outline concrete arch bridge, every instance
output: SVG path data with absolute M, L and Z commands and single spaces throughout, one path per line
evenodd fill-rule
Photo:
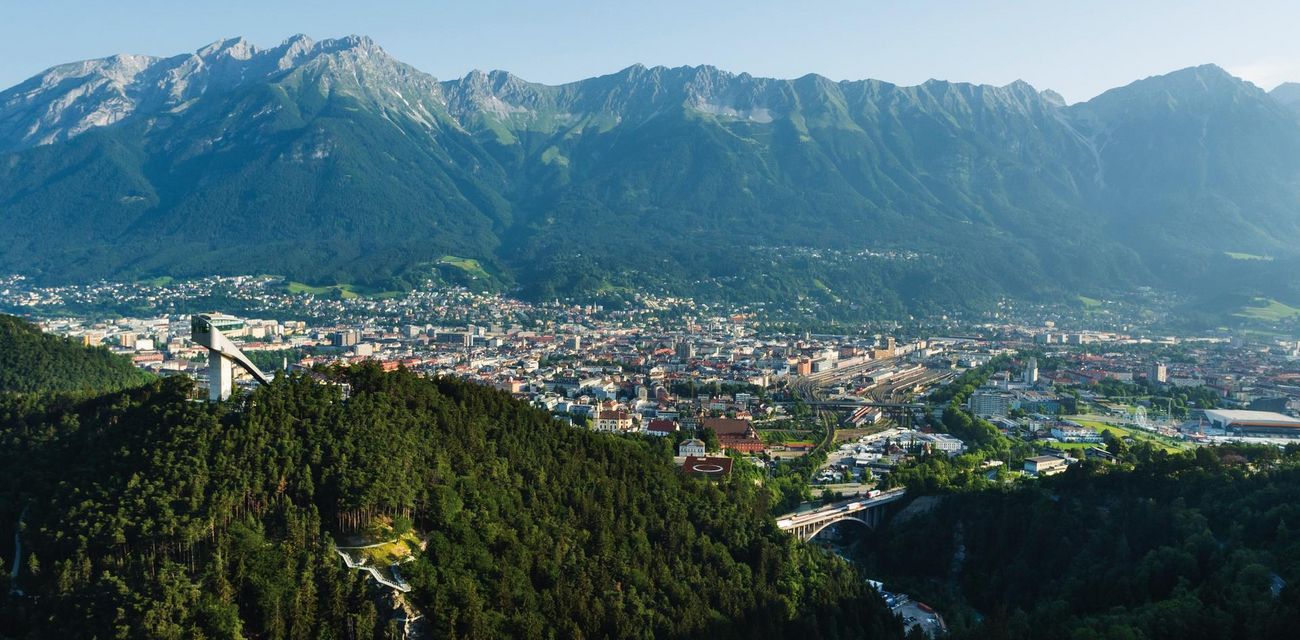
M 832 524 L 843 521 L 853 521 L 870 528 L 878 526 L 883 520 L 884 510 L 886 506 L 903 498 L 907 490 L 901 488 L 837 502 L 811 511 L 791 513 L 778 518 L 778 527 L 804 541 L 810 540 Z

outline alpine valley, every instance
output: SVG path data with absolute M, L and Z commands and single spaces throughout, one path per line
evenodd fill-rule
M 232 38 L 174 58 L 125 55 L 60 65 L 0 93 L 0 268 L 49 282 L 270 273 L 313 284 L 351 283 L 389 290 L 407 288 L 430 276 L 510 291 L 529 299 L 610 297 L 637 290 L 776 304 L 822 299 L 849 317 L 879 317 L 988 307 L 1003 298 L 1049 302 L 1145 288 L 1197 300 L 1263 297 L 1300 302 L 1300 91 L 1288 84 L 1270 94 L 1210 64 L 1141 80 L 1076 105 L 1019 81 L 1003 87 L 936 81 L 906 87 L 875 80 L 837 82 L 815 75 L 780 81 L 707 67 L 629 67 L 616 73 L 556 86 L 535 84 L 497 70 L 443 82 L 396 60 L 365 36 L 319 41 L 297 35 L 270 49 Z

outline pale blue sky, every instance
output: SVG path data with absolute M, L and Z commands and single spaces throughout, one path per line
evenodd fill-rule
M 1040 88 L 1053 88 L 1073 102 L 1136 79 L 1211 61 L 1267 89 L 1285 80 L 1300 80 L 1300 2 L 1269 1 L 1215 2 L 1204 0 L 1094 0 L 1087 2 L 996 0 L 733 1 L 729 0 L 545 1 L 468 0 L 464 1 L 369 0 L 297 2 L 228 0 L 221 2 L 138 0 L 0 0 L 0 87 L 8 87 L 54 64 L 118 53 L 169 55 L 191 51 L 220 38 L 241 35 L 260 46 L 271 46 L 298 32 L 320 39 L 354 33 L 368 35 L 396 57 L 440 78 L 458 77 L 472 69 L 506 69 L 528 80 L 553 84 L 611 72 L 637 62 L 649 65 L 711 64 L 732 71 L 779 77 L 795 77 L 813 72 L 837 79 L 876 78 L 907 85 L 931 78 L 1001 84 L 1020 78 Z

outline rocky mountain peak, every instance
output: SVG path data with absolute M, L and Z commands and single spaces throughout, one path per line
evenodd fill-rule
M 1269 92 L 1269 95 L 1283 104 L 1300 105 L 1300 82 L 1286 82 L 1279 85 Z
M 1065 107 L 1067 104 L 1063 96 L 1059 93 L 1050 89 L 1046 89 L 1040 92 L 1040 96 L 1049 104 L 1056 107 Z
M 165 58 L 125 54 L 56 66 L 0 94 L 0 150 L 46 144 L 72 137 L 94 128 L 119 123 L 139 113 L 175 112 L 198 97 L 273 78 L 310 65 L 315 78 L 325 78 L 326 87 L 342 84 L 375 84 L 373 94 L 391 94 L 389 84 L 421 78 L 420 94 L 431 96 L 437 89 L 432 79 L 392 59 L 369 37 L 356 35 L 316 42 L 299 33 L 271 49 L 261 49 L 241 36 L 222 39 L 198 49 L 195 53 Z
M 1300 115 L 1300 83 L 1292 82 L 1287 82 L 1276 87 L 1268 93 L 1270 97 L 1283 106 L 1289 109 L 1295 114 Z
M 217 41 L 197 50 L 196 55 L 204 59 L 212 59 L 224 57 L 239 60 L 248 60 L 259 52 L 258 48 L 250 43 L 241 36 Z

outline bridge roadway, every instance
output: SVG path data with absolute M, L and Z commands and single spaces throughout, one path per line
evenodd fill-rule
M 827 527 L 837 522 L 848 520 L 873 528 L 881 522 L 885 506 L 904 497 L 906 490 L 901 488 L 884 492 L 874 497 L 859 497 L 833 503 L 812 511 L 791 513 L 778 518 L 778 526 L 781 530 L 791 533 L 804 542 L 810 540 Z

